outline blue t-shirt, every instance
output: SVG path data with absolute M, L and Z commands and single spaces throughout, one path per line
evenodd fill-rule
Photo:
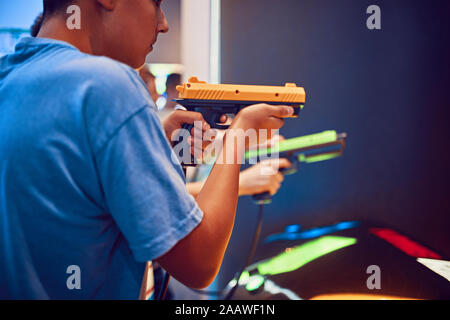
M 169 251 L 177 242 L 188 235 L 201 221 L 203 214 L 192 197 L 187 193 L 182 168 L 172 161 L 173 152 L 167 140 L 150 96 L 136 72 L 125 65 L 105 57 L 86 55 L 67 43 L 49 39 L 25 38 L 17 45 L 15 53 L 0 59 L 0 298 L 39 299 L 138 299 L 146 262 L 154 259 Z M 72 288 L 79 283 L 82 289 Z

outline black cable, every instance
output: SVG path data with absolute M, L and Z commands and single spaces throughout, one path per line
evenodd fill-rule
M 237 279 L 235 276 L 236 282 L 237 283 L 233 286 L 225 297 L 225 300 L 230 300 L 239 286 L 239 280 L 241 277 L 246 268 L 251 262 L 254 256 L 260 236 L 262 226 L 263 204 L 259 204 L 258 217 L 257 225 L 255 231 L 251 247 L 245 264 L 242 268 L 238 274 Z

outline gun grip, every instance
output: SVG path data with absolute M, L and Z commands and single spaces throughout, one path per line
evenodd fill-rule
M 190 134 L 191 132 L 194 127 L 194 125 L 193 124 L 189 124 L 185 123 L 184 125 L 183 123 L 182 129 L 184 129 L 188 131 Z
M 280 172 L 285 175 L 290 175 L 295 173 L 298 171 L 299 163 L 298 158 L 295 158 L 297 157 L 291 155 L 286 157 L 292 164 L 292 166 L 287 168 L 280 168 L 279 172 Z M 252 196 L 253 199 L 255 203 L 260 204 L 267 204 L 271 203 L 271 196 L 269 192 L 263 192 L 265 193 L 256 194 Z
M 184 149 L 180 150 L 180 154 L 177 154 L 178 159 L 179 157 L 180 163 L 183 167 L 189 167 L 189 166 L 193 167 L 197 166 L 194 156 L 190 153 L 190 161 L 186 163 L 186 162 L 183 161 L 184 157 Z M 190 133 L 194 126 L 193 124 L 189 124 L 185 123 L 184 125 L 183 123 L 182 129 L 186 130 Z M 178 141 L 175 141 L 173 145 L 174 149 L 178 144 L 183 143 L 188 143 L 183 140 L 180 140 L 181 134 L 178 138 Z M 189 148 L 189 153 L 190 151 L 190 146 Z
M 252 197 L 254 202 L 257 204 L 270 204 L 271 202 L 271 196 L 269 192 L 264 192 L 262 193 L 253 195 Z

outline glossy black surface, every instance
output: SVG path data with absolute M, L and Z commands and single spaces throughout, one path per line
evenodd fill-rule
M 344 293 L 365 294 L 404 297 L 423 299 L 450 299 L 450 282 L 441 276 L 416 261 L 415 257 L 409 256 L 384 240 L 370 233 L 368 227 L 380 227 L 380 225 L 363 224 L 359 227 L 330 234 L 348 237 L 353 237 L 357 239 L 357 243 L 328 254 L 308 263 L 299 269 L 291 272 L 265 277 L 280 287 L 291 291 L 302 299 L 310 299 L 318 295 Z M 261 246 L 257 260 L 265 259 L 276 255 L 288 247 L 293 247 L 312 240 L 311 239 L 296 241 L 277 241 Z M 273 295 L 261 288 L 255 292 L 249 292 L 241 285 L 235 294 L 234 299 L 288 299 L 287 295 L 281 294 Z M 366 282 L 371 274 L 365 273 L 369 265 L 376 265 L 380 267 L 381 275 L 381 289 L 368 290 Z M 442 261 L 449 257 L 442 257 Z

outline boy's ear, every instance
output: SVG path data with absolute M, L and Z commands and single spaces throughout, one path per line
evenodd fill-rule
M 96 0 L 103 8 L 110 11 L 114 9 L 116 5 L 117 1 L 118 0 Z

